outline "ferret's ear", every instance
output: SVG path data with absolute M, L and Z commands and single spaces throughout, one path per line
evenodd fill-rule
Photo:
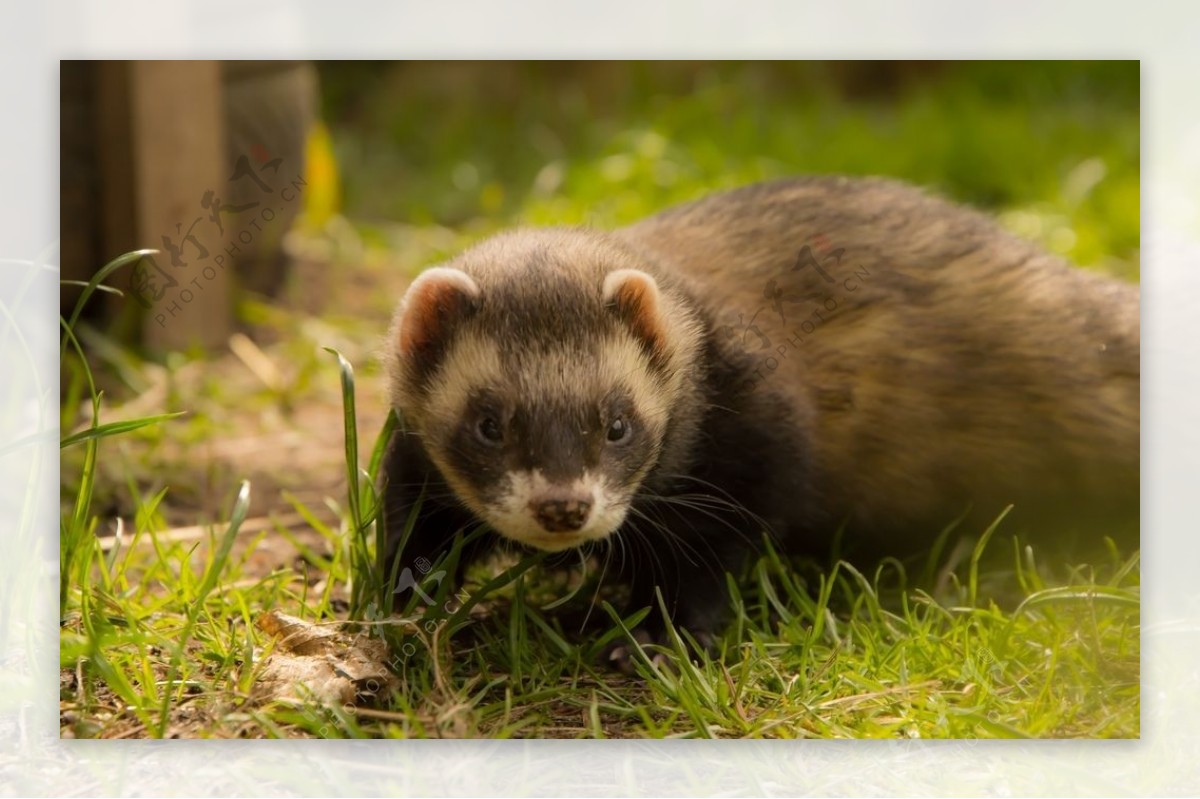
M 656 281 L 649 275 L 639 270 L 623 269 L 608 274 L 603 285 L 603 299 L 617 314 L 642 343 L 647 352 L 655 362 L 662 362 L 667 356 L 667 332 L 663 316 L 662 297 Z
M 413 282 L 402 300 L 399 318 L 395 335 L 399 354 L 405 358 L 427 359 L 441 351 L 454 325 L 473 311 L 479 302 L 480 290 L 475 281 L 463 271 L 446 267 L 435 267 L 422 272 Z

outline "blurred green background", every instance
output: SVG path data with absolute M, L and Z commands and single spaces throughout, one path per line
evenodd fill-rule
M 310 195 L 310 224 L 336 209 L 350 220 L 366 247 L 400 251 L 415 228 L 439 226 L 471 239 L 516 223 L 618 225 L 713 190 L 794 174 L 888 175 L 921 184 L 952 198 L 996 212 L 1004 225 L 1083 265 L 1137 280 L 1139 258 L 1139 63 L 1127 62 L 324 62 L 318 64 L 329 154 L 338 178 Z

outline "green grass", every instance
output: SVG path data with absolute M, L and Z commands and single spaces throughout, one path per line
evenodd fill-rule
M 1002 222 L 1078 264 L 1136 277 L 1140 242 L 1139 71 L 1137 62 L 963 62 L 927 68 L 818 62 L 673 64 L 507 64 L 447 70 L 435 64 L 412 64 L 393 72 L 384 65 L 324 64 L 325 111 L 342 171 L 345 213 L 358 224 L 367 244 L 403 250 L 412 230 L 395 230 L 392 222 L 446 226 L 474 238 L 514 223 L 619 225 L 719 188 L 799 174 L 886 175 L 926 186 L 962 202 L 1000 210 Z
M 477 565 L 467 589 L 427 580 L 438 613 L 427 614 L 412 591 L 396 607 L 379 564 L 376 483 L 385 432 L 364 428 L 357 416 L 380 374 L 367 355 L 395 300 L 397 262 L 410 274 L 494 230 L 517 222 L 615 225 L 718 187 L 800 172 L 874 173 L 906 178 L 995 211 L 1003 223 L 1084 266 L 1136 279 L 1139 263 L 1137 65 L 1036 64 L 1020 68 L 984 63 L 962 65 L 884 92 L 852 93 L 838 65 L 618 66 L 609 91 L 581 95 L 585 72 L 518 65 L 497 69 L 493 83 L 392 85 L 372 66 L 323 65 L 329 121 L 343 174 L 347 217 L 309 235 L 308 244 L 331 256 L 338 278 L 328 292 L 357 302 L 313 318 L 278 307 L 244 303 L 245 323 L 278 337 L 269 355 L 289 368 L 280 383 L 245 390 L 207 362 L 176 354 L 160 365 L 143 363 L 72 313 L 63 319 L 61 602 L 62 731 L 76 737 L 459 737 L 1127 737 L 1139 735 L 1139 563 L 1137 553 L 1110 551 L 1077 564 L 1014 539 L 1001 519 L 973 553 L 940 546 L 925 561 L 861 572 L 847 564 L 786 561 L 773 551 L 732 580 L 735 616 L 714 657 L 660 669 L 645 652 L 631 678 L 605 668 L 599 653 L 645 614 L 596 589 L 593 563 L 567 573 L 545 569 L 537 557 Z M 318 498 L 282 495 L 299 525 L 248 518 L 249 496 L 265 496 L 263 481 L 214 478 L 204 446 L 231 423 L 222 408 L 297 415 L 317 401 L 341 404 L 346 490 Z M 256 688 L 265 660 L 278 645 L 255 622 L 271 609 L 321 623 L 344 622 L 388 642 L 400 688 L 382 701 L 349 708 L 272 701 Z M 165 374 L 165 396 L 150 408 L 127 414 L 154 374 Z M 127 263 L 120 258 L 98 276 L 85 296 Z M 180 463 L 166 460 L 170 446 L 199 454 Z M 431 574 L 457 559 L 460 540 Z M 296 558 L 274 557 L 280 541 Z M 202 532 L 177 528 L 209 520 Z

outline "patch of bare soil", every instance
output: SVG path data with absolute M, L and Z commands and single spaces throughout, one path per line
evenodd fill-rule
M 103 423 L 183 410 L 186 415 L 137 434 L 119 436 L 102 441 L 93 510 L 101 519 L 97 534 L 111 536 L 121 520 L 129 532 L 136 507 L 164 488 L 168 490 L 158 509 L 169 528 L 166 537 L 206 539 L 209 525 L 222 529 L 242 479 L 251 481 L 250 518 L 241 531 L 244 539 L 278 524 L 313 544 L 320 540 L 296 507 L 301 505 L 321 522 L 337 527 L 336 507 L 345 503 L 345 464 L 343 404 L 337 359 L 323 348 L 336 347 L 355 367 L 360 463 L 364 467 L 388 412 L 378 354 L 394 306 L 409 279 L 393 261 L 336 262 L 324 257 L 319 246 L 297 246 L 289 286 L 280 299 L 259 306 L 246 330 L 231 337 L 227 351 L 187 363 L 141 364 L 135 377 L 138 393 L 111 391 L 105 396 L 124 396 L 122 401 L 102 407 Z M 283 535 L 267 534 L 248 565 L 249 577 L 294 559 L 296 552 Z M 66 475 L 73 465 L 64 460 L 63 506 L 75 501 Z M 104 382 L 104 365 L 97 364 L 98 380 Z M 79 429 L 90 423 L 81 417 Z

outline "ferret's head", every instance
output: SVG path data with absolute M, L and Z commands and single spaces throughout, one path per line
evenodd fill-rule
M 643 258 L 605 235 L 581 231 L 521 231 L 487 240 L 448 264 L 422 272 L 406 293 L 391 330 L 391 400 L 460 501 L 493 529 L 508 538 L 543 550 L 560 551 L 609 536 L 622 524 L 635 494 L 693 411 L 700 333 L 697 317 L 681 293 L 651 275 Z

